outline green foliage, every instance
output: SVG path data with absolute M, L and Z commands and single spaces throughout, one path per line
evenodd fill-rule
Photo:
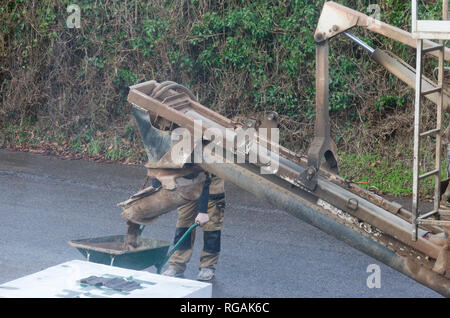
M 60 78 L 59 73 L 70 72 L 71 78 L 62 77 L 73 85 L 65 87 L 69 94 L 67 108 L 74 109 L 72 103 L 84 94 L 85 111 L 80 115 L 100 126 L 102 122 L 90 117 L 93 113 L 114 119 L 124 115 L 118 108 L 125 110 L 124 106 L 117 107 L 117 103 L 126 104 L 127 87 L 140 81 L 156 78 L 178 80 L 191 87 L 208 87 L 208 91 L 199 92 L 206 103 L 229 115 L 244 113 L 248 111 L 275 110 L 292 118 L 309 120 L 314 112 L 314 89 L 315 43 L 313 36 L 324 0 L 268 1 L 229 1 L 191 6 L 175 1 L 102 1 L 86 0 L 81 3 L 81 29 L 68 29 L 65 25 L 69 1 L 31 0 L 3 1 L 0 5 L 0 28 L 6 45 L 0 46 L 3 60 L 0 76 L 3 94 L 9 87 L 8 76 L 19 76 L 18 71 L 27 66 L 44 79 L 47 73 Z M 338 37 L 330 51 L 330 111 L 354 114 L 357 108 L 366 98 L 355 94 L 355 88 L 369 67 L 364 61 L 368 56 L 356 56 L 348 41 Z M 35 100 L 20 100 L 19 96 L 8 105 L 21 120 L 32 113 L 49 111 L 43 105 L 53 105 L 60 98 L 58 90 L 50 83 Z M 405 29 L 409 29 L 410 1 L 387 0 L 379 3 L 383 20 Z M 429 18 L 439 16 L 440 6 L 428 3 L 419 10 L 422 17 Z M 373 1 L 368 0 L 360 1 L 337 1 L 369 15 L 367 8 Z M 239 99 L 240 105 L 224 105 L 229 98 L 225 94 L 234 95 Z M 363 37 L 370 45 L 377 45 L 376 37 L 368 37 L 364 32 Z M 381 110 L 386 101 L 379 101 L 374 108 Z M 65 122 L 67 118 L 52 118 L 53 121 Z M 53 110 L 52 117 L 62 117 L 60 113 Z M 18 52 L 22 58 L 18 63 L 14 61 Z M 108 97 L 98 93 L 106 88 Z M 48 56 L 47 60 L 36 60 L 40 56 Z M 241 83 L 232 83 L 235 78 L 241 78 Z M 39 80 L 32 76 L 29 81 Z M 27 110 L 18 111 L 19 106 Z
M 191 32 L 192 38 L 189 42 L 195 50 L 199 52 L 198 59 L 200 70 L 206 73 L 211 73 L 211 69 L 218 70 L 223 69 L 235 73 L 243 72 L 247 78 L 247 91 L 242 92 L 242 97 L 253 109 L 262 110 L 269 108 L 290 116 L 297 116 L 312 105 L 301 105 L 298 91 L 294 84 L 301 74 L 310 78 L 308 83 L 312 83 L 311 70 L 306 74 L 302 74 L 301 69 L 307 69 L 302 63 L 312 66 L 311 59 L 314 58 L 315 44 L 312 35 L 319 13 L 309 1 L 294 1 L 287 6 L 274 4 L 270 1 L 258 1 L 256 2 L 242 2 L 235 6 L 229 6 L 223 12 L 215 11 L 202 14 L 201 19 L 192 25 Z
M 400 97 L 388 95 L 389 96 L 383 95 L 377 99 L 375 106 L 376 109 L 383 112 L 392 110 L 394 109 L 403 107 L 405 105 L 406 99 L 404 96 Z
M 155 50 L 160 42 L 164 41 L 169 30 L 168 25 L 169 20 L 162 19 L 162 16 L 157 19 L 147 19 L 141 22 L 143 24 L 136 28 L 141 31 L 139 36 L 133 38 L 131 42 L 132 48 L 140 51 L 144 55 L 142 56 L 148 57 L 155 53 Z
M 340 165 L 341 175 L 346 178 L 351 179 L 355 182 L 362 183 L 361 186 L 367 189 L 377 189 L 382 192 L 402 196 L 411 194 L 412 170 L 410 167 L 406 167 L 401 163 L 397 162 L 392 165 L 386 158 L 382 158 L 376 154 L 365 154 L 360 156 L 345 153 L 340 155 Z
M 339 164 L 340 174 L 344 177 L 360 184 L 364 188 L 378 191 L 382 193 L 398 196 L 409 196 L 412 192 L 412 188 L 413 172 L 412 167 L 400 161 L 392 162 L 387 158 L 375 153 L 368 153 L 360 155 L 341 153 L 339 156 Z M 434 190 L 434 179 L 430 178 L 421 182 L 421 195 L 431 195 Z M 445 178 L 445 171 L 446 163 L 443 159 L 441 172 L 442 178 Z M 421 171 L 422 174 L 427 171 Z
M 130 0 L 126 1 L 86 0 L 77 2 L 81 9 L 81 29 L 70 29 L 66 26 L 68 0 L 6 0 L 0 2 L 0 128 L 17 125 L 12 131 L 6 130 L 6 136 L 10 142 L 25 143 L 37 140 L 20 134 L 24 123 L 47 126 L 56 143 L 65 136 L 74 151 L 86 151 L 91 155 L 102 153 L 110 159 L 124 158 L 130 151 L 124 141 L 136 142 L 137 132 L 132 130 L 129 125 L 130 105 L 126 100 L 129 86 L 147 80 L 172 80 L 188 86 L 199 96 L 202 103 L 229 117 L 263 113 L 270 110 L 278 111 L 289 129 L 281 134 L 296 147 L 311 135 L 315 111 L 315 42 L 313 36 L 324 0 L 303 0 L 281 1 L 262 0 L 186 1 L 163 0 L 147 1 Z M 330 43 L 330 105 L 331 117 L 337 127 L 361 121 L 368 126 L 367 118 L 375 118 L 370 112 L 377 113 L 406 109 L 407 101 L 403 93 L 396 94 L 402 86 L 370 61 L 369 56 L 343 36 L 336 36 Z M 381 20 L 406 30 L 410 29 L 410 1 L 336 0 L 344 5 L 367 14 L 368 5 L 376 3 L 381 7 Z M 405 46 L 356 28 L 352 31 L 372 46 L 393 51 L 408 62 L 413 63 L 414 52 Z M 125 130 L 114 142 L 104 144 L 98 140 L 95 131 L 107 131 L 112 126 Z M 437 18 L 442 8 L 433 1 L 421 2 L 420 18 Z M 428 69 L 435 65 L 429 62 Z

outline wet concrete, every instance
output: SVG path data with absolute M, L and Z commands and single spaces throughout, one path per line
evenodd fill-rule
M 439 297 L 438 294 L 324 233 L 282 211 L 265 204 L 250 194 L 227 183 L 227 204 L 222 237 L 222 251 L 213 285 L 213 297 Z M 125 200 L 142 186 L 145 176 L 145 169 L 141 167 L 89 162 L 79 160 L 71 161 L 33 154 L 0 150 L 0 284 L 72 259 L 83 259 L 82 255 L 67 243 L 68 240 L 125 234 L 125 222 L 120 215 L 121 209 L 115 204 Z M 176 219 L 175 211 L 161 217 L 144 231 L 143 237 L 172 241 Z M 202 241 L 201 229 L 198 233 L 193 257 L 186 272 L 186 278 L 195 279 L 197 272 Z M 381 271 L 381 288 L 368 289 L 366 282 L 370 274 L 366 271 L 370 264 L 379 264 Z M 150 268 L 149 272 L 156 272 L 155 268 Z

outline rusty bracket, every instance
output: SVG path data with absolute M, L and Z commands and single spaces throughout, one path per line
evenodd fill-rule
M 308 161 L 307 168 L 299 177 L 297 181 L 313 192 L 317 185 L 317 174 L 320 168 L 322 158 L 325 157 L 328 168 L 337 174 L 336 147 L 330 136 L 329 99 L 329 43 L 327 39 L 326 41 L 316 43 L 316 108 L 315 131 L 315 136 L 308 150 Z

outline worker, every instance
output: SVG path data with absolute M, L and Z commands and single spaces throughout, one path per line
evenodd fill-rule
M 180 239 L 190 226 L 197 222 L 203 230 L 203 249 L 200 256 L 200 264 L 197 279 L 203 281 L 208 281 L 212 280 L 215 274 L 215 266 L 218 262 L 221 245 L 221 232 L 224 216 L 225 203 L 224 180 L 214 175 L 209 174 L 204 184 L 200 198 L 198 200 L 189 202 L 183 205 L 178 208 L 178 219 L 176 225 L 174 244 Z M 176 277 L 183 277 L 187 265 L 192 255 L 195 238 L 195 230 L 193 230 L 169 259 L 169 268 L 162 275 Z

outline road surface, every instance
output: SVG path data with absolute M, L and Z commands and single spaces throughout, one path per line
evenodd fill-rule
M 222 233 L 222 251 L 213 285 L 213 297 L 396 297 L 440 297 L 440 295 L 328 235 L 282 211 L 265 204 L 252 195 L 232 185 L 227 183 L 227 205 Z M 95 163 L 79 160 L 65 160 L 34 154 L 0 150 L 0 284 L 73 259 L 83 259 L 82 255 L 68 244 L 68 240 L 119 234 L 125 234 L 125 223 L 116 204 L 127 199 L 142 186 L 146 173 L 143 167 L 103 163 Z M 175 227 L 176 211 L 163 216 L 145 229 L 143 236 L 172 241 Z M 186 278 L 195 279 L 197 273 L 202 240 L 202 235 L 198 235 L 193 257 L 186 272 Z M 367 288 L 367 280 L 370 274 L 366 270 L 370 264 L 379 264 L 381 271 L 381 288 Z

